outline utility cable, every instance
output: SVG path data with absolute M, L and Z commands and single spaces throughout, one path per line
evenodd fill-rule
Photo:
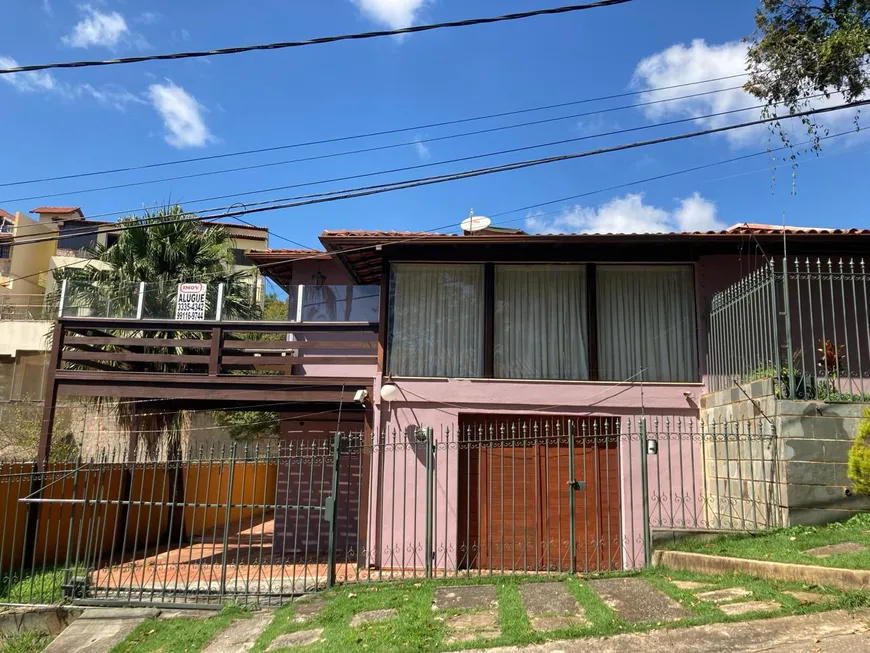
M 760 156 L 769 155 L 775 152 L 790 148 L 784 145 L 777 148 L 764 150 L 749 154 L 670 172 L 664 174 L 637 180 L 561 198 L 543 202 L 493 214 L 492 217 L 498 217 L 522 211 L 526 211 L 543 206 L 573 200 L 592 195 L 659 180 Z M 258 266 L 258 270 L 273 265 L 290 263 L 308 259 L 317 256 L 336 256 L 338 252 L 317 252 L 311 255 L 298 257 L 275 263 Z M 415 236 L 398 242 L 403 243 L 413 242 L 445 229 L 455 229 L 457 224 L 452 223 L 431 229 L 419 236 Z M 854 133 L 853 129 L 820 138 L 827 140 Z M 373 249 L 377 245 L 371 245 L 346 250 L 340 253 L 348 253 Z M 21 277 L 16 279 L 26 279 L 53 271 L 44 270 Z M 305 249 L 311 249 L 298 242 L 279 236 Z M 494 224 L 506 224 L 517 220 L 496 221 Z M 54 269 L 59 269 L 78 264 L 77 261 Z M 794 145 L 798 147 L 811 143 L 806 141 Z M 251 222 L 243 221 L 247 225 L 252 226 Z M 139 229 L 150 225 L 139 225 Z M 241 221 L 237 215 L 232 218 Z M 211 216 L 207 219 L 212 219 L 219 216 Z M 227 208 L 232 210 L 236 205 Z
M 735 86 L 713 91 L 626 105 L 593 111 L 573 114 L 449 135 L 434 137 L 325 154 L 214 170 L 84 189 L 4 199 L 0 203 L 4 204 L 121 189 L 211 176 L 316 161 L 445 141 L 580 118 L 699 97 L 711 94 L 736 90 L 742 87 Z M 671 122 L 656 123 L 630 129 L 586 135 L 577 140 L 607 136 L 694 120 L 698 120 L 762 108 L 764 104 L 759 106 L 741 108 L 713 114 L 685 118 Z M 92 218 L 123 214 L 125 210 L 89 216 Z M 823 97 L 822 93 L 807 99 Z M 425 165 L 438 165 L 438 162 Z M 443 163 L 455 162 L 451 160 Z
M 547 164 L 572 160 L 666 143 L 681 141 L 709 135 L 728 132 L 782 120 L 782 117 L 774 116 L 741 123 L 624 144 L 567 154 L 522 161 L 448 174 L 401 181 L 357 192 L 348 192 L 343 194 L 232 211 L 228 211 L 219 217 L 227 218 L 311 205 L 384 193 L 511 171 L 520 170 Z M 190 215 L 190 217 L 145 224 L 124 224 L 113 227 L 102 228 L 91 233 L 111 233 L 178 222 L 179 220 L 202 221 L 219 216 Z M 848 108 L 856 108 L 870 104 L 870 99 L 793 113 L 787 117 L 794 118 L 829 113 Z M 23 243 L 14 239 L 10 246 L 58 240 L 60 235 L 37 238 L 25 238 Z
M 421 25 L 391 30 L 383 30 L 331 36 L 302 40 L 207 50 L 119 58 L 104 60 L 90 60 L 17 66 L 0 69 L 0 75 L 49 70 L 117 65 L 155 61 L 177 60 L 236 54 L 255 51 L 268 51 L 355 40 L 360 40 L 425 32 L 442 29 L 457 28 L 519 20 L 540 16 L 557 15 L 624 4 L 632 0 L 601 0 L 585 4 L 563 6 L 497 16 Z
M 172 160 L 147 164 L 56 176 L 0 183 L 0 188 L 136 171 L 257 154 L 329 144 L 431 129 L 529 113 L 543 111 L 596 102 L 648 94 L 745 77 L 745 73 L 666 86 L 559 103 L 522 109 L 452 120 L 339 137 L 238 151 L 227 153 Z M 742 88 L 738 86 L 660 100 L 652 102 L 630 105 L 637 106 L 680 100 Z M 619 108 L 601 110 L 602 114 Z

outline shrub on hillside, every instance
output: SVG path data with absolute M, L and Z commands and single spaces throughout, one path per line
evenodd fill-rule
M 853 490 L 862 494 L 870 494 L 870 408 L 865 413 L 865 417 L 859 424 L 855 438 L 850 450 L 848 462 L 848 476 L 854 483 Z

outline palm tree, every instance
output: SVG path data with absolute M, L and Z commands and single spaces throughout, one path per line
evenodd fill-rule
M 224 227 L 210 225 L 206 228 L 177 204 L 140 217 L 134 216 L 119 220 L 121 225 L 140 227 L 121 231 L 117 241 L 108 246 L 98 244 L 88 249 L 95 262 L 81 269 L 64 268 L 54 271 L 57 283 L 64 279 L 68 281 L 66 306 L 85 313 L 115 317 L 136 317 L 140 282 L 146 283 L 142 314 L 144 318 L 169 319 L 174 317 L 178 283 L 208 283 L 207 314 L 214 315 L 218 285 L 224 285 L 222 316 L 229 319 L 258 319 L 261 315 L 251 273 L 233 271 L 233 241 Z M 135 402 L 115 402 L 121 429 L 140 432 L 149 456 L 156 455 L 159 442 L 165 438 L 167 459 L 173 460 L 181 457 L 181 433 L 189 414 L 173 405 L 162 410 L 151 407 L 143 414 L 137 415 Z M 200 333 L 166 329 L 157 331 L 127 330 L 117 335 L 157 338 L 200 338 Z M 152 372 L 183 372 L 186 365 L 173 363 L 140 364 L 136 369 Z M 149 353 L 171 353 L 169 348 L 146 347 L 142 350 Z M 112 362 L 118 369 L 129 369 L 129 364 Z

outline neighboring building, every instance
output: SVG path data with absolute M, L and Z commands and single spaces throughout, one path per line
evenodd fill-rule
M 110 231 L 117 223 L 87 219 L 79 206 L 40 206 L 31 211 L 35 219 L 20 212 L 13 214 L 0 209 L 0 353 L 0 401 L 41 398 L 48 336 L 54 316 L 52 307 L 46 305 L 46 300 L 56 294 L 54 277 L 51 271 L 60 268 L 78 268 L 102 264 L 92 258 L 88 250 L 98 244 L 108 248 L 117 241 L 119 233 Z M 250 270 L 253 274 L 252 281 L 258 301 L 263 302 L 265 285 L 256 268 L 246 258 L 247 251 L 268 246 L 268 228 L 211 221 L 201 222 L 203 230 L 216 225 L 225 228 L 233 239 L 234 271 Z M 23 239 L 47 235 L 54 237 L 43 242 L 11 246 L 13 239 Z

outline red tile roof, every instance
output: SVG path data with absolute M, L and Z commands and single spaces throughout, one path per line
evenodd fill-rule
M 788 226 L 753 223 L 738 223 L 726 229 L 705 231 L 632 233 L 628 234 L 616 233 L 567 233 L 545 234 L 520 234 L 508 233 L 504 234 L 490 233 L 485 235 L 510 238 L 546 237 L 573 236 L 620 236 L 624 235 L 641 236 L 715 235 L 739 235 L 743 234 L 768 235 L 784 234 L 788 235 L 827 234 L 831 235 L 848 234 L 870 235 L 870 229 L 848 228 L 844 229 L 832 228 Z M 405 237 L 410 238 L 440 238 L 451 237 L 472 239 L 477 236 L 470 235 L 413 231 L 344 230 L 325 230 L 320 237 L 377 238 Z
M 34 214 L 53 214 L 64 215 L 77 213 L 82 215 L 81 207 L 62 207 L 42 206 L 32 209 L 30 212 Z
M 0 209 L 0 217 L 5 218 L 10 220 L 14 220 L 14 216 L 10 213 L 2 209 Z
M 264 262 L 276 259 L 289 259 L 288 262 L 298 258 L 324 259 L 331 258 L 328 254 L 322 250 L 310 249 L 294 249 L 276 249 L 250 250 L 247 254 L 248 258 L 255 262 L 259 260 Z

